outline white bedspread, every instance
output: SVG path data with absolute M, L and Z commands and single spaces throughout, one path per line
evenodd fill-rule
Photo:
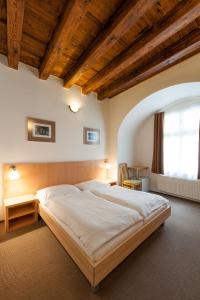
M 168 200 L 161 196 L 149 193 L 138 191 L 128 189 L 118 186 L 112 186 L 114 187 L 109 187 L 97 188 L 90 191 L 92 193 L 99 197 L 101 197 L 112 202 L 117 204 L 122 205 L 125 207 L 133 209 L 137 211 L 145 218 L 147 217 L 156 210 L 161 207 L 165 207 L 169 204 Z
M 122 206 L 112 203 L 103 199 L 100 199 L 94 195 L 88 192 L 81 192 L 74 195 L 72 195 L 52 198 L 46 205 L 51 212 L 66 225 L 69 226 L 72 231 L 79 239 L 84 248 L 89 255 L 91 255 L 103 245 L 129 228 L 142 220 L 142 218 L 138 212 Z

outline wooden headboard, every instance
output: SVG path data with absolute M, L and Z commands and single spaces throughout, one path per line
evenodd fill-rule
M 105 178 L 104 160 L 92 160 L 90 161 L 81 161 L 67 162 L 33 163 L 29 163 L 3 164 L 3 198 L 18 196 L 26 194 L 34 194 L 38 189 L 54 185 L 63 184 L 65 183 L 70 184 L 75 184 L 79 182 L 93 179 L 98 178 Z M 9 174 L 11 165 L 15 165 L 20 175 L 19 179 L 13 181 L 9 179 Z

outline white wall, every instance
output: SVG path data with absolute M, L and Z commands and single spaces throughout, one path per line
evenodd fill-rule
M 62 87 L 62 81 L 54 77 L 51 77 L 45 81 L 38 79 L 37 71 L 20 63 L 18 71 L 8 68 L 5 56 L 0 56 L 0 179 L 0 218 L 2 218 L 2 163 L 23 162 L 65 161 L 76 160 L 83 160 L 102 159 L 106 157 L 106 137 L 108 116 L 107 113 L 107 101 L 101 102 L 96 100 L 96 95 L 82 96 L 78 87 L 74 87 L 69 90 Z M 28 116 L 56 121 L 56 143 L 51 143 L 31 142 L 27 141 L 26 119 Z M 101 140 L 100 145 L 83 145 L 83 126 L 96 128 L 100 128 L 101 132 Z M 70 111 L 66 105 L 75 99 L 80 103 L 81 107 L 80 111 L 75 114 Z

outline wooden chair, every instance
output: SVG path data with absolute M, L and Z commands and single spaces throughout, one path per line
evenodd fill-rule
M 127 188 L 136 190 L 140 190 L 141 188 L 141 181 L 137 179 L 131 179 L 129 175 L 129 168 L 128 168 L 126 163 L 122 163 L 120 164 L 119 165 L 120 182 L 120 185 Z

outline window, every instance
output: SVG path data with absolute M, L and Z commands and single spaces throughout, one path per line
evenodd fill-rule
M 168 176 L 184 178 L 189 179 L 197 179 L 198 167 L 199 127 L 200 117 L 200 102 L 199 104 L 193 105 L 189 107 L 184 107 L 171 111 L 165 112 L 164 129 L 164 174 Z

